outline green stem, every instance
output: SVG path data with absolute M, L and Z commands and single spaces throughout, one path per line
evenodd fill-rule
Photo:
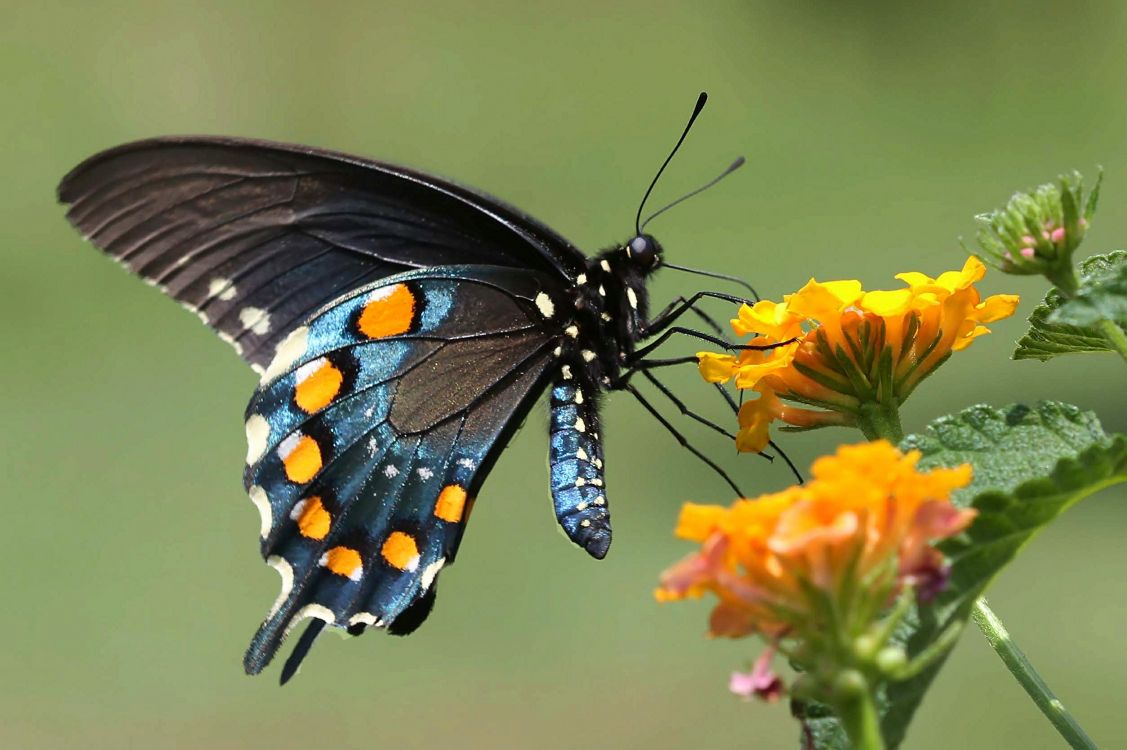
M 1118 352 L 1123 359 L 1127 361 L 1127 334 L 1116 322 L 1102 318 L 1096 325 L 1097 328 L 1114 350 Z
M 989 643 L 1037 706 L 1073 750 L 1097 750 L 1097 746 L 1068 711 L 1037 672 L 1024 653 L 1014 642 L 1001 622 L 988 606 L 984 598 L 978 598 L 973 609 L 974 620 L 987 639 Z
M 857 425 L 869 440 L 886 439 L 894 445 L 898 444 L 904 437 L 897 406 L 893 403 L 868 402 L 861 404 L 857 420 Z
M 849 739 L 852 750 L 884 750 L 885 746 L 880 730 L 879 716 L 872 691 L 863 675 L 855 670 L 849 670 L 838 677 L 834 692 L 835 698 L 832 703 L 835 710 Z

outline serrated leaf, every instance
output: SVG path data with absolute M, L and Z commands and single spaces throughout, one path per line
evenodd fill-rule
M 951 562 L 950 586 L 930 607 L 914 608 L 893 638 L 913 656 L 933 641 L 947 626 L 964 627 L 975 599 L 1035 534 L 1077 501 L 1109 485 L 1127 481 L 1127 436 L 1108 437 L 1093 414 L 1059 402 L 1042 402 L 1031 408 L 1020 405 L 997 408 L 981 405 L 935 420 L 924 434 L 907 436 L 900 447 L 922 451 L 920 467 L 953 466 L 969 461 L 976 471 L 972 484 L 955 495 L 955 502 L 976 508 L 980 514 L 966 534 L 941 546 Z M 879 700 L 884 735 L 889 748 L 895 748 L 903 741 L 909 722 L 945 660 L 941 660 L 915 678 L 887 686 Z M 836 719 L 822 716 L 806 720 L 818 749 L 846 750 L 850 747 Z
M 1062 354 L 1113 351 L 1104 337 L 1092 324 L 1108 315 L 1122 323 L 1127 319 L 1127 275 L 1127 251 L 1118 250 L 1111 253 L 1089 257 L 1080 264 L 1080 297 L 1068 302 L 1057 289 L 1051 289 L 1029 317 L 1029 330 L 1017 343 L 1012 359 L 1037 359 L 1043 361 Z
M 1124 261 L 1106 278 L 1101 278 L 1082 284 L 1074 298 L 1066 302 L 1049 316 L 1049 323 L 1061 323 L 1077 326 L 1091 326 L 1103 320 L 1108 320 L 1121 324 L 1127 323 L 1127 253 L 1123 253 Z

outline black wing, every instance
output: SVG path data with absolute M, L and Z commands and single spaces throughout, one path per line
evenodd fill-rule
M 410 632 L 430 613 L 438 572 L 454 558 L 472 502 L 494 461 L 549 379 L 560 337 L 545 311 L 551 278 L 533 272 L 495 267 L 463 266 L 402 273 L 340 299 L 297 328 L 283 343 L 247 409 L 247 491 L 261 513 L 262 555 L 283 576 L 283 590 L 252 642 L 244 663 L 248 672 L 257 673 L 270 661 L 286 634 L 302 619 L 317 618 L 282 674 L 288 678 L 325 623 L 358 634 L 368 627 L 385 627 L 393 633 Z
M 70 172 L 58 186 L 59 201 L 70 205 L 67 218 L 98 247 L 196 313 L 259 371 L 272 359 L 277 343 L 306 317 L 345 292 L 397 272 L 439 265 L 478 264 L 523 268 L 570 280 L 584 270 L 584 254 L 546 226 L 496 199 L 436 177 L 392 165 L 307 147 L 233 138 L 169 137 L 129 143 L 94 155 Z

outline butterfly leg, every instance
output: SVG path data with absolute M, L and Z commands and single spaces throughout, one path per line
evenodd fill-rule
M 691 300 L 683 296 L 678 296 L 667 305 L 661 312 L 654 316 L 653 320 L 648 324 L 647 328 L 651 328 L 654 321 L 659 321 L 671 314 L 680 306 L 685 306 L 687 310 L 691 310 L 713 331 L 720 336 L 724 336 L 725 332 L 722 326 L 710 315 L 695 305 L 700 299 L 695 299 Z
M 715 472 L 741 497 L 745 495 L 726 472 L 721 467 L 692 445 L 640 392 L 637 388 L 630 383 L 626 383 L 623 387 L 634 396 L 637 401 L 672 435 L 677 442 L 706 464 Z
M 682 400 L 652 374 L 651 370 L 669 366 L 697 361 L 695 356 L 655 360 L 643 360 L 632 365 L 631 375 L 638 371 L 659 389 L 683 414 L 730 438 L 735 439 L 731 433 L 688 409 Z M 796 478 L 799 484 L 804 483 L 804 477 L 784 450 L 773 439 L 767 443 L 783 460 Z M 739 414 L 739 405 L 722 384 L 717 383 L 713 386 L 722 396 L 733 412 Z M 773 462 L 773 455 L 761 452 L 757 454 Z
M 736 303 L 746 304 L 750 301 L 734 295 L 708 291 L 700 291 L 688 298 L 680 297 L 676 299 L 644 325 L 639 332 L 641 338 L 649 338 L 659 333 L 668 327 L 691 309 L 707 321 L 709 317 L 695 306 L 704 298 L 715 299 Z M 711 324 L 714 329 L 720 328 L 712 320 Z

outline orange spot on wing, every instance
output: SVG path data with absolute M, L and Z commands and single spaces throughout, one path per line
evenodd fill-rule
M 296 384 L 294 396 L 294 400 L 298 407 L 307 413 L 312 414 L 329 405 L 339 394 L 343 379 L 342 372 L 326 359 L 322 358 L 319 365 Z M 302 374 L 299 369 L 299 379 Z
M 362 310 L 358 322 L 360 332 L 373 339 L 403 334 L 409 330 L 414 319 L 416 302 L 413 294 L 405 284 L 397 284 L 389 288 L 385 287 L 374 291 L 370 300 Z
M 395 531 L 388 536 L 381 549 L 382 556 L 390 565 L 401 570 L 415 570 L 419 562 L 419 552 L 417 544 L 414 538 L 405 532 Z
M 439 494 L 434 510 L 434 515 L 447 522 L 456 523 L 462 520 L 467 497 L 465 489 L 458 485 L 452 484 L 444 487 Z
M 322 467 L 322 457 L 320 449 L 316 441 L 307 435 L 301 435 L 299 439 L 290 446 L 288 440 L 283 442 L 280 452 L 286 476 L 295 483 L 304 483 L 310 481 Z
M 327 535 L 331 525 L 331 517 L 329 513 L 324 507 L 320 497 L 312 496 L 306 500 L 296 521 L 299 530 L 302 536 L 316 540 L 321 540 Z
M 334 573 L 357 580 L 362 570 L 362 560 L 360 555 L 355 549 L 339 546 L 328 550 L 324 562 L 325 566 Z

